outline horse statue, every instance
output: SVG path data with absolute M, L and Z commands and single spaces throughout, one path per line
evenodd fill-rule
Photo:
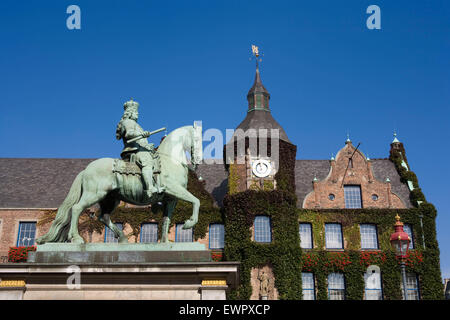
M 192 215 L 184 224 L 183 229 L 191 229 L 198 221 L 200 201 L 187 190 L 188 174 L 188 164 L 186 152 L 190 153 L 191 162 L 195 170 L 202 160 L 202 127 L 194 122 L 194 125 L 181 127 L 168 134 L 156 149 L 160 159 L 160 171 L 159 176 L 160 182 L 164 189 L 163 193 L 154 193 L 151 198 L 144 196 L 144 188 L 138 166 L 132 162 L 109 158 L 103 158 L 93 161 L 82 171 L 76 177 L 66 198 L 58 209 L 56 216 L 48 232 L 35 241 L 39 244 L 60 242 L 85 243 L 78 230 L 79 216 L 86 209 L 97 203 L 100 207 L 99 220 L 112 230 L 119 243 L 127 243 L 128 239 L 124 234 L 110 219 L 110 215 L 122 200 L 136 205 L 150 205 L 161 201 L 164 216 L 160 243 L 167 243 L 170 220 L 178 200 L 182 200 L 192 203 L 193 207 Z

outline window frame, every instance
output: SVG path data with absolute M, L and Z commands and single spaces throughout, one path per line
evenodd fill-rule
M 334 272 L 329 274 L 328 275 L 327 280 L 327 284 L 328 300 L 346 300 L 346 283 L 345 274 L 343 273 Z M 343 283 L 343 288 L 330 288 L 330 276 L 334 274 L 341 275 L 343 280 L 342 285 Z M 330 293 L 333 291 L 341 291 L 342 293 L 343 299 L 330 299 L 331 295 Z
M 405 233 L 407 233 L 411 240 L 409 246 L 408 250 L 414 250 L 415 248 L 414 233 L 413 229 L 413 225 L 409 223 L 404 223 L 404 229 Z M 405 229 L 405 227 L 409 228 L 410 233 L 408 233 Z
M 265 215 L 256 215 L 253 221 L 253 241 L 257 243 L 272 243 L 272 222 L 270 217 Z M 268 236 L 269 234 L 269 241 L 258 241 L 257 238 L 257 229 L 256 227 L 257 223 L 257 219 L 267 219 L 268 223 L 269 231 Z
M 372 223 L 361 223 L 360 225 L 359 223 L 360 231 L 360 244 L 361 250 L 379 250 L 379 244 L 378 229 L 377 225 Z M 375 231 L 376 243 L 376 247 L 374 248 L 367 247 L 363 247 L 363 239 L 361 229 L 362 226 L 370 226 L 374 227 Z
M 368 289 L 367 286 L 366 278 L 364 276 L 364 300 L 367 300 L 367 291 L 379 291 L 381 299 L 377 299 L 380 300 L 384 300 L 383 281 L 382 275 L 381 272 L 379 272 L 375 273 L 379 275 L 379 278 L 380 288 L 374 289 Z M 367 274 L 367 270 L 364 274 L 365 275 Z M 369 299 L 368 301 L 370 301 Z
M 175 226 L 175 242 L 180 243 L 189 243 L 194 242 L 194 230 L 193 228 L 187 229 L 186 230 L 182 229 L 182 225 L 183 227 L 184 223 L 177 223 Z M 179 234 L 179 230 L 178 232 L 179 226 L 180 226 L 181 230 L 188 231 L 192 232 L 191 233 L 190 238 L 191 236 L 191 241 L 180 241 L 178 240 Z
M 344 248 L 344 240 L 342 226 L 340 223 L 333 223 L 329 222 L 331 223 L 325 223 L 325 249 L 330 250 L 343 250 Z M 341 242 L 340 247 L 328 247 L 327 240 L 327 226 L 329 226 L 330 225 L 338 225 L 340 229 L 340 238 Z
M 406 292 L 406 300 L 421 300 L 420 287 L 419 277 L 417 273 L 409 272 L 407 273 L 406 274 L 406 287 L 407 285 Z M 408 280 L 409 280 L 413 277 L 414 277 L 415 283 L 416 288 L 411 289 L 409 288 L 408 287 Z M 409 299 L 410 294 L 409 293 L 412 292 L 416 292 L 417 294 L 417 299 Z M 401 284 L 402 292 L 403 295 L 404 287 L 403 289 L 403 284 Z
M 309 249 L 313 249 L 314 247 L 314 241 L 313 234 L 312 223 L 306 222 L 299 222 L 299 230 L 300 244 L 300 248 L 308 250 Z M 306 248 L 302 247 L 301 234 L 300 230 L 302 225 L 308 225 L 309 227 L 309 234 L 311 246 Z
M 141 226 L 139 237 L 140 239 L 140 243 L 158 243 L 158 232 L 159 224 L 156 222 L 144 222 L 146 223 L 142 223 Z M 146 225 L 151 225 L 156 226 L 156 241 L 144 242 L 143 240 L 142 233 L 144 229 L 143 227 Z
M 225 245 L 225 228 L 224 224 L 218 223 L 212 223 L 210 224 L 209 225 L 209 232 L 208 243 L 209 249 L 216 250 L 223 250 Z M 222 226 L 223 234 L 222 233 L 223 239 L 224 240 L 220 241 L 219 240 L 219 245 L 222 241 L 223 245 L 222 247 L 211 247 L 211 234 L 212 236 L 211 227 L 214 226 Z
M 19 247 L 30 247 L 35 245 L 36 244 L 37 228 L 37 222 L 35 221 L 19 221 L 18 227 L 18 231 L 16 241 L 16 246 Z M 34 227 L 34 238 L 32 238 L 25 237 L 29 239 L 28 241 L 28 245 L 25 246 L 23 243 L 21 246 L 20 242 L 24 243 L 23 242 L 23 238 L 22 241 L 18 241 L 21 239 L 21 232 L 24 225 L 26 225 L 26 224 L 35 226 Z M 31 245 L 30 244 L 29 242 L 32 239 L 33 241 Z M 28 230 L 24 231 L 27 232 L 28 232 Z
M 105 226 L 104 239 L 104 243 L 118 243 L 118 239 L 114 237 L 114 234 L 112 230 L 107 226 Z M 125 224 L 121 222 L 116 222 L 118 223 L 114 223 L 122 232 Z M 108 234 L 112 234 L 113 238 L 113 241 L 106 241 L 108 236 Z M 118 224 L 122 226 L 119 228 Z
M 302 300 L 306 300 L 304 301 L 311 300 L 316 300 L 316 291 L 315 274 L 312 272 L 302 272 Z M 303 279 L 303 275 L 305 274 L 310 274 L 312 277 L 312 282 L 313 286 L 314 287 L 305 289 L 303 286 L 304 282 Z M 314 299 L 304 299 L 305 293 L 305 291 L 311 291 L 312 293 L 312 298 Z
M 362 190 L 361 185 L 353 184 L 347 184 L 349 185 L 344 185 L 344 199 L 345 209 L 362 209 L 363 207 L 363 203 Z M 346 205 L 352 201 L 354 200 L 349 198 L 348 199 L 346 189 L 348 190 L 357 187 L 359 190 L 359 207 L 350 206 Z

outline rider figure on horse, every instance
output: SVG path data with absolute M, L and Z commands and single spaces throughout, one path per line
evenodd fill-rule
M 138 110 L 139 104 L 131 99 L 124 104 L 124 113 L 120 121 L 117 126 L 116 133 L 117 140 L 123 139 L 124 147 L 121 153 L 121 156 L 124 160 L 129 158 L 131 154 L 136 154 L 136 164 L 141 168 L 144 187 L 144 196 L 150 198 L 153 193 L 162 193 L 165 189 L 157 183 L 155 187 L 153 180 L 153 175 L 156 162 L 158 156 L 153 143 L 149 144 L 146 138 L 150 137 L 150 132 L 143 130 L 141 126 L 137 123 L 138 117 Z M 141 138 L 131 142 L 129 142 L 131 139 L 141 137 Z

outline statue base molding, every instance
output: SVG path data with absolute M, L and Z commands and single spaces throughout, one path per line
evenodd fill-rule
M 31 263 L 70 263 L 74 264 L 79 263 L 143 263 L 166 262 L 212 262 L 211 253 L 205 247 L 205 245 L 196 242 L 182 243 L 179 242 L 175 243 L 89 243 L 83 244 L 61 243 L 50 243 L 37 246 L 36 252 L 29 252 L 27 261 Z
M 195 300 L 226 299 L 226 295 L 230 289 L 235 288 L 239 285 L 239 262 L 201 262 L 119 263 L 72 264 L 68 263 L 28 263 L 8 263 L 0 264 L 0 299 L 25 300 Z M 20 286 L 14 284 L 20 282 Z

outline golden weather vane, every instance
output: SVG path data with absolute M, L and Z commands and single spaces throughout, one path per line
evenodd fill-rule
M 259 63 L 257 63 L 262 61 L 262 58 L 260 58 L 259 47 L 255 45 L 252 44 L 252 53 L 255 58 L 256 62 L 257 69 L 259 65 Z M 251 57 L 250 60 L 252 59 Z M 262 55 L 263 57 L 263 54 Z

